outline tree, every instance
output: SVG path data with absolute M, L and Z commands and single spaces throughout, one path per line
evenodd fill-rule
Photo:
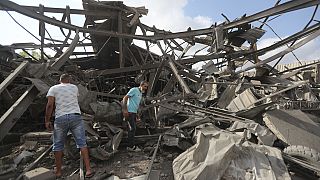
M 25 58 L 36 58 L 34 59 L 39 60 L 41 59 L 41 55 L 38 51 L 34 50 L 33 50 L 30 52 L 26 50 L 24 51 L 22 51 L 18 54 L 21 56 Z M 29 55 L 30 53 L 32 56 L 32 57 Z M 47 59 L 46 56 L 45 59 Z

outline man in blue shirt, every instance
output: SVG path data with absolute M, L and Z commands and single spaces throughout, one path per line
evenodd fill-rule
M 134 139 L 136 128 L 136 124 L 137 114 L 142 96 L 142 92 L 143 93 L 147 90 L 148 86 L 148 82 L 146 81 L 142 81 L 139 87 L 135 87 L 130 89 L 128 93 L 124 96 L 123 101 L 123 115 L 129 122 L 130 128 L 129 126 L 128 137 L 129 145 L 127 149 L 133 151 L 139 151 L 139 148 L 134 145 Z

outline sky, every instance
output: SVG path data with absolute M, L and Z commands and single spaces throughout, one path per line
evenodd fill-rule
M 141 18 L 141 20 L 144 24 L 173 32 L 185 31 L 190 26 L 192 29 L 207 28 L 213 24 L 225 21 L 222 13 L 231 21 L 246 14 L 248 16 L 271 7 L 275 4 L 276 0 L 187 0 L 124 0 L 124 5 L 136 7 L 141 6 L 145 6 L 149 11 L 148 15 Z M 277 33 L 278 37 L 274 34 L 268 26 L 264 26 L 266 33 L 258 42 L 258 49 L 268 46 L 280 40 L 279 37 L 283 39 L 303 29 L 306 24 L 312 15 L 314 8 L 308 8 L 300 10 L 282 15 L 268 22 L 268 25 Z M 3 26 L 0 30 L 0 44 L 7 45 L 18 42 L 33 42 L 38 43 L 40 42 L 27 33 L 13 21 L 5 11 L 0 11 L 0 22 Z M 82 0 L 35 0 L 31 1 L 21 0 L 12 0 L 20 5 L 28 5 L 37 6 L 42 3 L 45 7 L 59 7 L 63 8 L 67 5 L 74 9 L 82 9 Z M 299 60 L 304 61 L 320 59 L 320 38 L 315 39 L 295 52 Z M 38 35 L 38 22 L 32 19 L 10 11 L 11 15 L 36 35 Z M 48 25 L 49 32 L 56 32 L 51 34 L 55 38 L 59 39 L 63 36 L 58 28 Z M 85 18 L 79 16 L 73 16 L 72 23 L 82 27 Z M 287 55 L 281 63 L 296 62 L 295 57 L 291 55 Z M 268 53 L 260 57 L 262 60 L 282 50 L 284 48 Z M 320 20 L 320 12 L 316 12 L 315 20 Z M 254 23 L 253 26 L 260 26 L 260 23 Z M 47 13 L 46 15 L 50 17 L 54 15 Z M 282 0 L 281 3 L 286 2 L 285 0 Z

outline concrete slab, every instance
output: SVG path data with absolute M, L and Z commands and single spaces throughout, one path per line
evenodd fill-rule
M 24 174 L 24 180 L 53 180 L 55 179 L 55 175 L 54 172 L 48 169 L 41 167 L 39 168 L 37 168 L 33 170 L 29 171 Z
M 280 139 L 290 145 L 300 145 L 312 148 L 320 152 L 320 126 L 311 119 L 304 113 L 300 110 L 273 110 L 265 113 L 263 119 L 269 129 Z
M 23 151 L 14 159 L 14 163 L 17 165 L 23 160 L 28 157 L 33 155 L 34 153 L 27 151 L 23 150 L 25 151 Z

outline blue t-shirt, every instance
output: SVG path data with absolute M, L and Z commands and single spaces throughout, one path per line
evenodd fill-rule
M 138 87 L 133 87 L 135 88 L 131 88 L 127 94 L 128 97 L 129 95 L 128 103 L 127 101 L 128 112 L 135 113 L 137 113 L 140 103 L 142 97 L 142 93 Z

